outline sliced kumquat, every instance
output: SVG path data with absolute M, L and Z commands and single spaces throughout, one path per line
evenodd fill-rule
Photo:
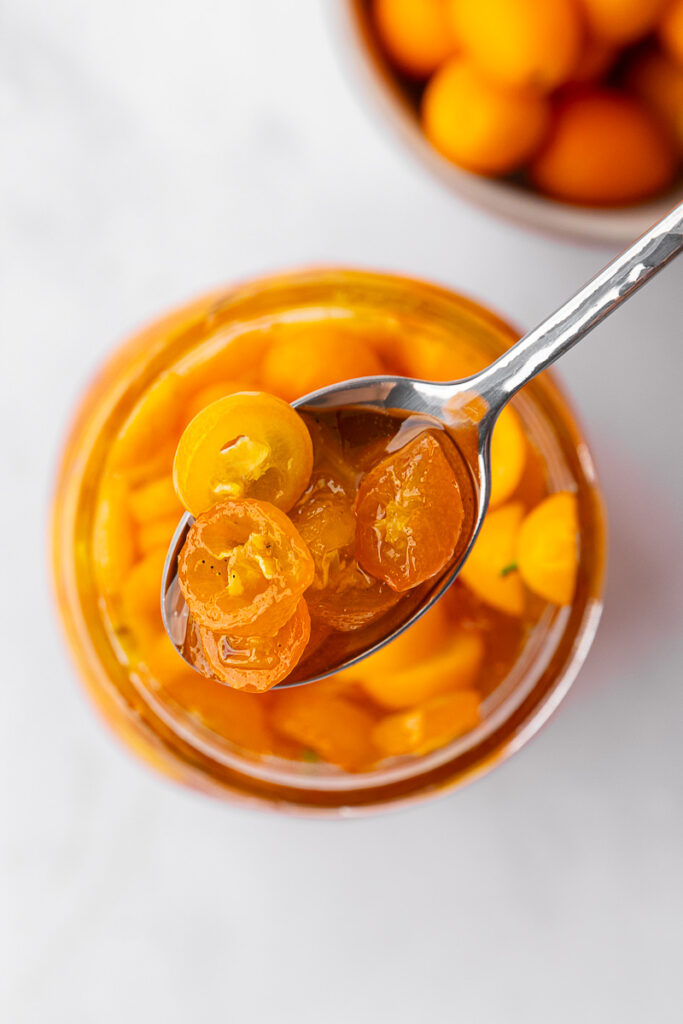
M 518 416 L 508 404 L 501 412 L 493 430 L 491 445 L 491 485 L 490 506 L 494 507 L 505 502 L 516 490 L 523 476 L 527 454 L 527 443 L 525 434 Z
M 465 343 L 455 346 L 444 339 L 434 338 L 426 336 L 409 336 L 400 338 L 396 343 L 396 353 L 404 371 L 409 376 L 430 381 L 452 381 L 464 379 L 484 369 L 486 365 L 486 359 Z
M 240 392 L 248 392 L 253 389 L 247 382 L 238 380 L 227 380 L 223 381 L 207 384 L 199 390 L 194 392 L 185 405 L 183 417 L 183 426 L 185 427 L 200 413 L 208 406 L 221 399 Z
M 299 333 L 293 332 L 274 343 L 266 356 L 263 368 L 263 381 L 267 390 L 290 402 L 330 384 L 359 377 L 382 374 L 382 362 L 373 350 L 354 334 L 335 330 L 331 328 L 316 328 L 310 326 Z
M 184 511 L 175 490 L 171 475 L 167 475 L 140 486 L 130 492 L 129 503 L 132 516 L 138 524 L 147 524 L 174 518 L 177 524 Z
M 128 507 L 128 490 L 124 480 L 120 477 L 108 474 L 103 480 L 99 490 L 93 525 L 93 558 L 97 584 L 106 595 L 117 591 L 131 568 L 135 555 L 134 535 Z
M 155 458 L 166 445 L 179 427 L 179 413 L 182 394 L 179 376 L 172 370 L 160 375 L 158 379 L 150 385 L 125 422 L 119 433 L 112 451 L 113 467 L 124 469 Z
M 383 718 L 374 728 L 372 734 L 373 741 L 383 756 L 396 756 L 409 754 L 417 756 L 426 754 L 441 747 L 474 728 L 480 721 L 480 696 L 475 690 L 463 690 L 458 692 L 435 698 L 418 707 Z
M 295 527 L 283 512 L 270 504 L 252 499 L 230 499 L 221 502 L 197 518 L 189 532 L 179 558 L 178 571 L 179 585 L 193 617 L 199 625 L 235 636 L 275 635 L 292 615 L 300 598 L 313 579 L 315 570 L 313 559 Z
M 358 680 L 367 694 L 382 707 L 395 709 L 408 708 L 442 694 L 470 687 L 474 684 L 481 668 L 484 656 L 484 643 L 479 633 L 455 626 L 446 641 L 439 646 L 430 657 L 403 669 L 390 670 L 369 664 L 365 669 L 361 661 Z M 376 655 L 372 655 L 366 660 L 370 663 Z
M 206 511 L 223 498 L 254 498 L 268 502 L 286 511 L 294 504 L 308 483 L 313 463 L 312 441 L 304 422 L 287 403 L 272 395 L 254 392 L 229 395 L 204 408 L 185 429 L 178 446 L 174 464 L 174 482 L 179 497 L 185 507 L 196 516 Z
M 352 681 L 362 681 L 366 679 L 389 678 L 431 658 L 446 645 L 452 625 L 445 603 L 440 600 L 415 623 L 378 651 L 345 670 L 340 677 Z
M 508 614 L 518 616 L 523 614 L 525 603 L 524 590 L 517 564 L 517 543 L 520 526 L 524 515 L 524 506 L 519 502 L 513 502 L 488 512 L 476 541 L 460 572 L 460 579 L 484 602 Z
M 269 722 L 277 732 L 311 750 L 326 760 L 348 771 L 358 771 L 368 767 L 377 759 L 378 753 L 372 741 L 372 730 L 376 720 L 367 711 L 343 697 L 331 693 L 319 692 L 315 685 L 308 687 L 296 687 L 273 692 L 269 709 Z
M 198 637 L 213 675 L 231 687 L 252 692 L 263 692 L 285 679 L 300 660 L 308 643 L 311 629 L 310 618 L 305 600 L 300 599 L 293 614 L 273 637 L 261 636 L 236 637 L 197 626 Z
M 578 508 L 576 495 L 568 492 L 559 492 L 549 496 L 528 514 L 522 522 L 517 541 L 517 560 L 521 577 L 530 589 L 548 601 L 560 605 L 570 604 L 574 594 L 578 564 L 579 546 Z
M 169 518 L 158 519 L 139 525 L 137 537 L 137 545 L 142 556 L 159 547 L 168 548 L 176 530 L 179 524 L 180 515 L 174 515 Z
M 310 612 L 314 619 L 340 631 L 348 632 L 369 624 L 382 616 L 398 602 L 398 597 L 390 587 L 365 573 L 356 562 L 355 551 L 356 522 L 353 509 L 353 495 L 331 469 L 326 467 L 315 474 L 310 486 L 291 513 L 291 518 L 311 553 L 315 564 L 314 581 L 306 594 Z
M 278 743 L 267 723 L 266 708 L 262 698 L 257 695 L 237 691 L 219 682 L 205 678 L 190 670 L 181 677 L 170 681 L 163 689 L 163 693 L 186 712 L 199 719 L 202 725 L 237 746 L 251 752 L 268 755 L 276 752 Z
M 164 546 L 150 552 L 130 570 L 122 585 L 120 594 L 124 618 L 134 631 L 143 636 L 160 634 L 164 628 L 161 616 L 161 580 L 167 552 Z
M 456 475 L 439 441 L 429 432 L 424 432 L 378 465 L 365 476 L 359 488 L 356 503 L 356 556 L 361 567 L 372 576 L 383 580 L 398 593 L 407 590 L 435 576 L 444 569 L 454 552 L 464 521 L 464 506 Z
M 196 673 L 189 667 L 164 630 L 155 637 L 149 639 L 145 645 L 142 659 L 148 671 L 157 683 L 163 686 L 169 684 L 173 681 L 196 677 Z

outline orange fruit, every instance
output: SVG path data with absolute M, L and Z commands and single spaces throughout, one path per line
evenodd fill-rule
M 465 0 L 450 0 L 449 8 L 455 32 L 465 52 L 483 73 L 507 88 L 548 92 L 567 81 L 578 64 L 582 39 L 582 26 L 579 11 L 574 0 Z
M 574 593 L 579 553 L 579 533 L 576 495 L 568 492 L 558 492 L 546 498 L 526 516 L 520 528 L 517 543 L 517 560 L 520 575 L 528 587 L 549 602 L 560 605 L 570 604 Z
M 659 29 L 659 37 L 663 46 L 678 63 L 683 66 L 683 0 L 673 0 L 665 10 Z
M 189 531 L 178 560 L 178 583 L 193 617 L 199 625 L 234 636 L 275 635 L 292 615 L 300 597 L 313 580 L 314 564 L 308 549 L 288 517 L 273 505 L 252 499 L 231 499 L 219 503 L 196 519 Z
M 669 0 L 578 0 L 584 14 L 590 32 L 594 37 L 608 41 L 619 46 L 625 46 L 645 36 L 654 29 Z
M 429 81 L 422 100 L 421 119 L 425 136 L 446 158 L 468 170 L 485 175 L 501 175 L 520 168 L 536 151 L 542 142 L 549 124 L 550 112 L 548 101 L 543 96 L 506 89 L 489 80 L 468 59 L 457 57 L 444 64 Z
M 292 333 L 273 343 L 263 362 L 262 377 L 265 389 L 289 402 L 334 383 L 360 377 L 382 374 L 382 364 L 376 353 L 357 337 L 327 328 L 310 327 Z
M 176 452 L 173 474 L 176 491 L 184 506 L 196 517 L 222 499 L 248 497 L 268 502 L 286 511 L 294 505 L 308 483 L 313 463 L 312 441 L 304 422 L 288 404 L 275 396 L 259 392 L 232 394 L 214 401 L 195 416 L 183 433 Z
M 373 0 L 372 14 L 379 37 L 391 60 L 405 73 L 416 78 L 427 77 L 457 48 L 446 8 L 446 0 Z
M 382 756 L 423 755 L 448 743 L 476 726 L 480 720 L 480 696 L 475 690 L 464 690 L 434 698 L 416 708 L 384 717 L 372 730 L 372 739 Z
M 556 109 L 554 126 L 545 145 L 533 161 L 529 171 L 532 182 L 542 191 L 561 200 L 588 205 L 620 205 L 637 202 L 661 191 L 672 183 L 677 169 L 677 157 L 669 135 L 649 109 L 636 99 L 613 90 L 593 89 L 567 96 Z
M 484 602 L 508 614 L 518 616 L 524 612 L 525 595 L 517 567 L 517 537 L 524 514 L 522 503 L 512 502 L 487 513 L 478 537 L 460 572 L 460 579 Z
M 627 70 L 626 80 L 628 85 L 668 126 L 678 145 L 679 151 L 683 155 L 683 63 L 679 64 L 667 54 L 654 49 L 638 55 Z

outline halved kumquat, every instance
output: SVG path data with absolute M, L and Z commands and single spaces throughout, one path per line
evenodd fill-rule
M 305 600 L 300 599 L 292 615 L 274 636 L 236 636 L 198 626 L 198 637 L 212 673 L 222 682 L 233 688 L 253 692 L 262 692 L 269 689 L 286 678 L 301 658 L 309 640 L 311 628 L 310 618 Z
M 569 492 L 558 492 L 546 498 L 526 516 L 520 527 L 517 544 L 517 560 L 521 577 L 529 588 L 548 601 L 560 605 L 570 604 L 574 594 L 579 554 L 579 532 L 577 502 L 576 495 Z
M 216 502 L 226 498 L 253 498 L 268 502 L 286 511 L 292 507 L 308 483 L 313 463 L 312 441 L 304 422 L 286 402 L 267 393 L 250 392 L 229 395 L 204 408 L 185 429 L 178 446 L 174 463 L 174 480 L 177 493 L 184 506 L 195 516 L 210 509 Z
M 525 595 L 517 564 L 517 539 L 525 508 L 520 502 L 511 502 L 487 513 L 476 541 L 460 572 L 460 579 L 485 603 L 510 615 L 519 616 L 524 612 Z
M 190 529 L 179 558 L 178 581 L 192 616 L 199 625 L 235 636 L 275 635 L 292 615 L 303 593 L 313 580 L 315 568 L 310 552 L 291 521 L 281 510 L 270 504 L 252 499 L 228 499 L 217 504 L 209 511 L 198 517 Z

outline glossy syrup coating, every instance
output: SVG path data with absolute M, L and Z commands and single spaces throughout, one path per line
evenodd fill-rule
M 197 640 L 202 652 L 195 650 L 191 652 L 193 660 L 203 674 L 210 674 L 229 686 L 250 692 L 264 692 L 284 679 L 301 658 L 310 638 L 311 624 L 306 602 L 302 597 L 291 615 L 274 636 L 260 635 L 240 637 L 196 625 Z
M 275 635 L 289 619 L 314 575 L 314 564 L 308 549 L 287 516 L 272 505 L 252 499 L 230 499 L 218 503 L 196 519 L 189 532 L 179 558 L 178 581 L 193 618 L 199 625 L 234 636 Z
M 174 460 L 174 480 L 175 490 L 184 507 L 195 516 L 207 511 L 222 499 L 250 497 L 266 501 L 287 512 L 292 507 L 306 486 L 312 469 L 313 457 L 311 438 L 302 420 L 288 404 L 275 396 L 259 392 L 238 392 L 209 402 L 192 420 L 183 432 Z
M 447 743 L 475 725 L 474 703 L 492 694 L 506 678 L 548 603 L 532 586 L 545 586 L 525 551 L 535 531 L 557 530 L 556 516 L 529 516 L 549 492 L 544 463 L 526 436 L 521 460 L 516 431 L 503 431 L 493 454 L 493 472 L 501 478 L 501 502 L 487 516 L 518 502 L 529 535 L 520 551 L 520 570 L 500 565 L 496 544 L 490 556 L 480 551 L 478 578 L 473 582 L 460 579 L 423 619 L 380 652 L 341 674 L 308 687 L 252 694 L 198 674 L 179 657 L 164 630 L 159 607 L 159 573 L 182 506 L 169 492 L 174 452 L 186 424 L 209 402 L 239 390 L 264 390 L 263 366 L 272 344 L 304 337 L 307 325 L 279 326 L 274 339 L 266 332 L 252 332 L 200 350 L 189 365 L 163 372 L 141 397 L 112 444 L 98 496 L 92 532 L 92 556 L 98 601 L 133 675 L 189 727 L 250 758 L 295 760 L 316 772 L 323 761 L 327 771 L 361 772 L 392 758 L 408 758 Z M 326 541 L 319 549 L 310 541 L 309 583 L 302 592 L 311 614 L 311 634 L 297 671 L 336 650 L 344 652 L 357 639 L 382 629 L 410 598 L 379 582 L 380 593 L 392 603 L 374 622 L 345 632 L 338 626 L 367 603 L 373 615 L 381 608 L 375 581 L 368 589 L 340 586 L 325 609 L 316 583 L 348 554 L 349 523 L 336 535 L 336 521 L 313 533 Z M 429 338 L 388 327 L 376 332 L 333 325 L 330 345 L 344 345 L 345 330 L 355 349 L 366 344 L 370 359 L 385 372 L 448 379 L 480 367 L 487 358 L 463 338 Z M 323 455 L 314 466 L 310 485 L 320 473 L 335 493 L 341 485 L 352 495 L 372 466 L 390 455 L 395 424 L 373 421 L 363 437 L 359 420 L 330 417 L 306 422 L 315 448 Z M 489 591 L 485 581 L 505 580 L 515 570 L 525 601 L 501 609 L 494 585 Z M 511 530 L 507 541 L 517 558 L 518 532 Z M 325 320 L 309 326 L 318 338 L 327 330 Z M 294 508 L 288 516 L 276 509 L 298 533 Z
M 406 591 L 434 577 L 444 569 L 454 553 L 464 521 L 464 509 L 457 478 L 439 441 L 430 433 L 423 433 L 370 470 L 361 482 L 356 502 L 356 552 L 360 566 L 373 576 L 384 581 L 397 592 Z

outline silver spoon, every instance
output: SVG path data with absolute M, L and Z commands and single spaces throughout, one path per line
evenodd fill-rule
M 282 687 L 312 682 L 345 668 L 383 647 L 412 624 L 444 593 L 456 578 L 477 537 L 488 506 L 490 494 L 490 450 L 492 430 L 503 407 L 529 381 L 563 355 L 683 249 L 683 203 L 679 205 L 614 260 L 563 305 L 482 372 L 463 380 L 443 383 L 388 376 L 361 378 L 329 386 L 295 401 L 293 408 L 328 409 L 350 406 L 403 411 L 435 418 L 448 426 L 459 422 L 458 409 L 471 404 L 474 394 L 480 398 L 481 416 L 476 424 L 478 441 L 470 467 L 479 483 L 478 503 L 471 537 L 462 555 L 413 614 L 386 636 L 364 651 L 312 678 L 277 684 Z M 181 520 L 171 542 L 164 566 L 161 591 L 162 616 L 167 633 L 182 656 L 189 613 L 177 583 L 177 559 L 194 518 L 188 513 Z

